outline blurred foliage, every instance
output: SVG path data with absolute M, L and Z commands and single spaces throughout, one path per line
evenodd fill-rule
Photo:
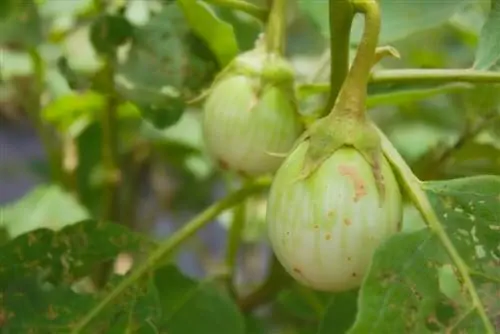
M 191 101 L 207 90 L 217 73 L 239 53 L 252 48 L 264 25 L 255 17 L 223 5 L 227 1 L 113 0 L 1 0 L 0 11 L 0 132 L 17 125 L 35 131 L 47 157 L 36 170 L 43 182 L 20 199 L 0 206 L 0 328 L 2 333 L 67 333 L 125 278 L 115 273 L 104 288 L 95 293 L 85 280 L 97 267 L 123 253 L 132 254 L 136 263 L 147 262 L 145 252 L 157 245 L 146 236 L 157 238 L 169 235 L 189 218 L 240 184 L 236 176 L 219 171 L 204 147 L 200 122 L 201 105 Z M 485 333 L 452 269 L 448 255 L 413 210 L 406 210 L 404 223 L 415 228 L 397 236 L 381 247 L 362 289 L 334 296 L 283 283 L 283 289 L 274 295 L 265 287 L 281 287 L 281 281 L 266 286 L 268 250 L 265 234 L 265 195 L 247 201 L 247 214 L 236 278 L 239 291 L 252 291 L 264 281 L 262 304 L 268 305 L 257 311 L 243 309 L 241 300 L 224 291 L 223 246 L 233 219 L 229 211 L 182 246 L 197 259 L 189 262 L 181 252 L 121 295 L 118 302 L 95 319 L 93 333 L 332 333 L 404 333 L 427 333 L 454 329 L 472 333 Z M 500 84 L 440 83 L 428 82 L 373 82 L 368 86 L 370 113 L 422 181 L 435 209 L 474 276 L 474 282 L 493 322 L 500 326 L 499 286 L 500 160 Z M 500 71 L 500 0 L 422 1 L 407 2 L 380 0 L 383 15 L 381 45 L 391 44 L 401 53 L 401 59 L 386 58 L 376 65 L 376 70 L 412 68 L 417 69 L 457 68 Z M 289 1 L 286 54 L 295 67 L 302 114 L 307 115 L 322 107 L 328 92 L 307 91 L 299 85 L 328 81 L 328 1 Z M 107 222 L 101 215 L 107 204 L 104 195 L 108 184 L 118 183 L 118 221 Z M 104 160 L 109 143 L 114 144 L 119 177 L 114 180 Z M 1 151 L 0 176 L 20 168 Z M 363 21 L 357 18 L 353 27 L 353 50 L 359 39 Z M 265 9 L 267 0 L 249 2 Z M 117 122 L 105 125 L 109 113 Z M 30 167 L 39 162 L 29 158 Z M 186 273 L 197 272 L 201 278 Z

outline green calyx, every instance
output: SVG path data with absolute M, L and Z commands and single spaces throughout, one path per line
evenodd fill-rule
M 298 141 L 309 140 L 309 145 L 304 164 L 299 180 L 307 178 L 316 171 L 318 167 L 338 150 L 344 147 L 351 147 L 356 149 L 370 165 L 375 179 L 382 204 L 385 194 L 385 189 L 381 171 L 381 167 L 383 156 L 379 135 L 366 114 L 366 100 L 367 94 L 366 90 L 372 66 L 377 62 L 377 46 L 380 27 L 380 15 L 377 0 L 353 0 L 355 11 L 365 14 L 365 29 L 352 66 L 342 87 L 335 104 L 330 114 L 314 122 Z

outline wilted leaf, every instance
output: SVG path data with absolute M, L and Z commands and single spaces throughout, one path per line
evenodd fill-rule
M 41 228 L 46 228 L 54 230 L 58 230 L 67 226 L 89 218 L 89 214 L 86 209 L 82 206 L 68 193 L 56 185 L 43 185 L 39 186 L 19 200 L 0 209 L 0 224 L 6 228 L 12 238 L 14 238 L 24 233 Z
M 417 0 L 411 1 L 379 0 L 382 16 L 382 22 L 380 39 L 380 43 L 387 43 L 399 40 L 416 32 L 432 28 L 440 25 L 444 23 L 458 10 L 472 0 L 440 1 Z M 300 0 L 299 4 L 302 10 L 306 13 L 319 25 L 325 36 L 329 36 L 329 6 L 327 0 Z M 352 33 L 352 41 L 356 43 L 359 42 L 363 28 L 363 20 L 357 18 L 354 23 Z
M 179 5 L 182 9 L 186 18 L 194 32 L 203 39 L 208 46 L 217 57 L 220 65 L 223 66 L 227 65 L 239 52 L 235 34 L 231 25 L 218 18 L 208 5 L 202 2 L 187 0 L 180 0 Z
M 168 266 L 155 271 L 155 280 L 158 291 L 163 314 L 163 326 L 168 333 L 173 334 L 186 334 L 184 333 L 197 334 L 215 333 L 226 334 L 241 334 L 245 333 L 245 322 L 243 317 L 239 312 L 233 301 L 216 287 L 212 282 L 207 281 L 201 282 L 197 282 L 185 276 L 175 267 Z
M 477 47 L 476 58 L 473 68 L 480 70 L 486 70 L 497 67 L 500 61 L 500 0 L 491 0 L 491 9 L 487 19 L 481 31 L 478 48 Z

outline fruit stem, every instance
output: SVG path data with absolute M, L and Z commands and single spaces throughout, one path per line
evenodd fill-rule
M 365 19 L 363 35 L 357 50 L 357 52 L 351 68 L 341 89 L 335 105 L 330 115 L 335 118 L 345 116 L 362 120 L 366 120 L 365 109 L 365 104 L 367 97 L 367 87 L 370 76 L 371 69 L 376 59 L 376 51 L 380 30 L 380 11 L 379 6 L 376 0 L 350 0 L 354 8 L 355 12 L 363 13 Z
M 487 333 L 496 333 L 482 304 L 472 279 L 469 273 L 469 268 L 462 258 L 442 225 L 433 208 L 422 186 L 422 182 L 415 176 L 397 150 L 390 141 L 380 129 L 374 125 L 381 139 L 383 153 L 388 160 L 401 181 L 401 185 L 404 187 L 412 202 L 419 211 L 426 222 L 431 231 L 436 234 L 456 267 L 471 298 L 473 307 L 475 308 L 485 327 Z
M 266 42 L 267 52 L 272 53 L 279 55 L 283 55 L 285 47 L 286 23 L 286 6 L 287 0 L 273 0 L 271 5 L 271 9 L 267 23 L 266 31 L 265 36 Z
M 354 16 L 354 10 L 350 0 L 329 0 L 329 10 L 330 16 L 329 20 L 330 30 L 330 95 L 324 114 L 327 114 L 333 107 L 349 70 L 350 33 Z

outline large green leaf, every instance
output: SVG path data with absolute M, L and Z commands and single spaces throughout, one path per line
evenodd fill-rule
M 491 0 L 491 10 L 487 19 L 481 31 L 478 48 L 477 47 L 476 59 L 473 67 L 480 70 L 486 70 L 500 66 L 499 61 L 500 63 L 500 0 Z
M 440 292 L 438 269 L 449 261 L 437 237 L 427 229 L 415 232 L 398 234 L 392 237 L 377 250 L 370 270 L 364 281 L 360 293 L 357 319 L 349 333 L 429 333 L 431 328 L 445 329 L 451 325 L 450 316 L 456 316 L 462 314 L 466 310 L 455 310 L 460 306 L 455 306 Z
M 489 274 L 496 266 L 496 262 L 500 255 L 500 176 L 476 176 L 445 181 L 425 182 L 424 186 L 436 211 L 462 257 L 472 269 Z
M 334 295 L 327 308 L 319 328 L 318 334 L 334 334 L 336 333 L 341 334 L 345 333 L 351 327 L 354 322 L 357 310 L 357 291 L 353 290 Z
M 227 65 L 239 52 L 238 46 L 235 34 L 231 25 L 217 17 L 211 8 L 206 3 L 190 0 L 180 0 L 179 5 L 182 9 L 186 18 L 194 32 L 204 40 L 212 51 L 217 57 L 220 65 L 223 66 Z
M 166 266 L 156 271 L 155 276 L 155 280 L 163 313 L 163 322 L 165 330 L 171 334 L 186 334 L 184 333 L 197 334 L 216 333 L 223 334 L 241 334 L 245 333 L 245 321 L 232 300 L 222 292 L 210 281 L 197 282 L 183 275 L 176 267 L 170 266 Z
M 459 9 L 472 0 L 440 1 L 417 0 L 409 1 L 387 0 L 379 0 L 382 16 L 382 23 L 380 39 L 380 43 L 387 43 L 402 39 L 416 32 L 432 28 L 440 25 L 444 23 Z M 312 18 L 319 26 L 326 36 L 329 36 L 329 6 L 327 0 L 300 0 L 299 4 L 302 10 Z M 352 35 L 352 41 L 357 43 L 360 39 L 363 26 L 363 21 L 356 17 L 353 27 Z
M 0 246 L 0 282 L 2 286 L 19 278 L 42 275 L 50 275 L 53 280 L 57 281 L 61 279 L 71 282 L 77 278 L 89 274 L 89 270 L 96 264 L 110 259 L 124 251 L 144 251 L 153 244 L 140 235 L 134 233 L 120 225 L 109 223 L 104 224 L 91 220 L 87 220 L 66 227 L 59 231 L 53 231 L 45 228 L 36 230 L 23 234 L 12 240 Z
M 68 193 L 56 185 L 41 185 L 36 188 L 19 200 L 13 203 L 0 208 L 0 224 L 6 228 L 12 238 L 14 238 L 24 233 L 41 228 L 48 228 L 54 230 L 58 230 L 68 225 L 90 218 L 87 210 L 83 207 Z

